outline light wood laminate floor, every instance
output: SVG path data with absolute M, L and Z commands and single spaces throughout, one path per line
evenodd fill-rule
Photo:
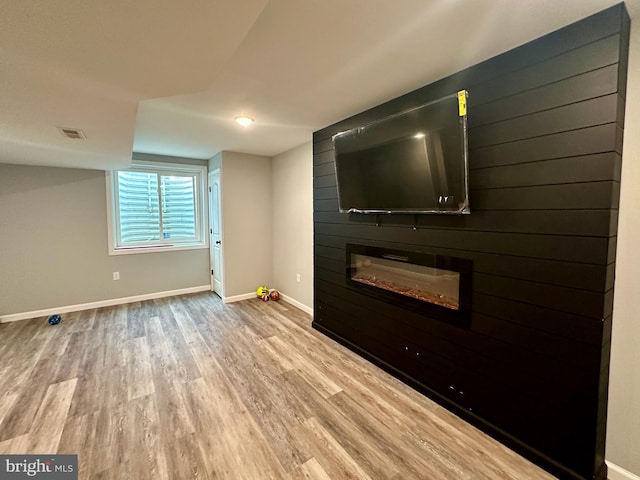
M 553 477 L 371 364 L 311 328 L 309 316 L 286 303 L 252 300 L 226 305 L 213 293 L 204 293 L 66 314 L 61 324 L 50 327 L 43 318 L 0 325 L 0 453 L 78 453 L 81 479 L 286 479 L 496 480 L 505 479 L 549 480 Z

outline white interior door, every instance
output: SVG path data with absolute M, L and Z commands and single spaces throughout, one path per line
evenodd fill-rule
M 220 197 L 221 195 L 221 186 L 220 169 L 216 169 L 208 175 L 209 185 L 209 205 L 210 227 L 210 250 L 211 282 L 212 290 L 216 292 L 219 296 L 223 297 L 224 293 L 223 289 L 222 238 L 221 205 Z

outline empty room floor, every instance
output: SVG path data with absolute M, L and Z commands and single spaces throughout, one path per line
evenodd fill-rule
M 252 300 L 226 305 L 213 293 L 202 293 L 67 314 L 59 325 L 49 326 L 44 318 L 0 324 L 0 454 L 78 454 L 80 479 L 371 479 L 485 480 L 515 479 L 539 480 L 555 478 L 373 365 L 311 328 L 311 317 L 286 303 Z

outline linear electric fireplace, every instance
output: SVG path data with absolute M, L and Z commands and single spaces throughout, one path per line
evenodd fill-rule
M 468 326 L 471 292 L 471 260 L 454 257 L 353 244 L 347 244 L 346 253 L 346 273 L 348 283 L 356 289 L 395 304 L 410 308 L 431 317 L 463 326 Z

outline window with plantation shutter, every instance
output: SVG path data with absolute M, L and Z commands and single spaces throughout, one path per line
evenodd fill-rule
M 111 253 L 130 253 L 134 251 L 155 251 L 159 249 L 194 248 L 206 246 L 206 237 L 204 225 L 204 185 L 206 169 L 202 167 L 177 164 L 162 164 L 145 162 L 135 164 L 129 169 L 112 172 L 109 176 L 111 178 L 110 193 L 111 215 L 113 224 Z

